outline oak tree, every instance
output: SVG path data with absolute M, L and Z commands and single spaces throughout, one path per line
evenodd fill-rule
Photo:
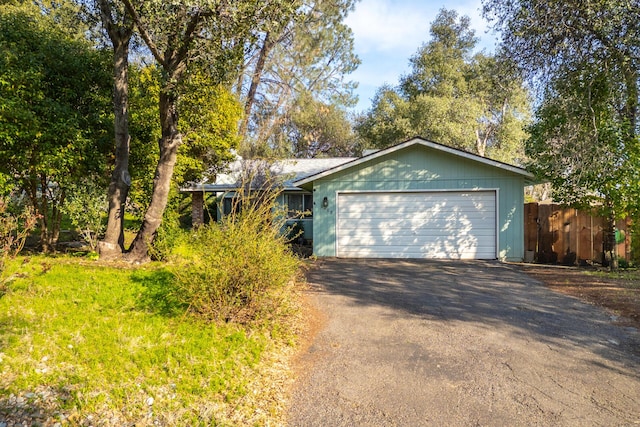
M 529 81 L 537 96 L 539 104 L 527 149 L 531 157 L 531 168 L 543 179 L 553 183 L 554 199 L 567 204 L 600 208 L 609 218 L 612 229 L 615 216 L 628 213 L 637 214 L 640 209 L 640 142 L 638 136 L 640 120 L 638 109 L 640 78 L 640 28 L 637 21 L 640 9 L 636 1 L 612 0 L 581 1 L 499 0 L 484 0 L 484 13 L 501 33 L 503 49 Z
M 159 95 L 159 109 L 161 136 L 159 143 L 159 157 L 154 175 L 152 195 L 141 226 L 127 255 L 132 262 L 146 261 L 149 247 L 161 223 L 168 199 L 179 148 L 183 140 L 178 121 L 180 99 L 186 74 L 197 67 L 223 82 L 231 77 L 241 60 L 245 41 L 249 39 L 252 28 L 264 22 L 263 16 L 277 17 L 280 10 L 284 15 L 292 6 L 290 2 L 272 0 L 265 2 L 241 1 L 178 1 L 169 3 L 157 0 L 140 2 L 131 0 L 123 0 L 143 41 L 159 67 L 161 79 L 161 87 Z

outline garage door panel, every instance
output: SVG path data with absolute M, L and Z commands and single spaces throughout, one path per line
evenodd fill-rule
M 462 260 L 475 259 L 491 259 L 496 256 L 489 251 L 481 252 L 470 250 L 450 250 L 433 248 L 425 251 L 424 247 L 419 250 L 400 246 L 390 247 L 384 252 L 374 251 L 368 246 L 357 248 L 351 248 L 347 251 L 343 251 L 340 257 L 355 258 L 418 258 L 441 259 L 458 259 Z
M 391 220 L 395 220 L 401 215 L 410 216 L 412 220 L 421 219 L 441 218 L 452 219 L 464 219 L 462 218 L 474 219 L 478 218 L 493 219 L 495 215 L 490 215 L 482 211 L 470 211 L 471 208 L 466 208 L 468 211 L 460 210 L 441 210 L 435 211 L 413 210 L 398 209 L 395 211 L 384 212 L 386 211 L 375 211 L 376 207 L 371 210 L 356 212 L 341 212 L 341 219 L 357 219 L 362 220 L 375 218 L 381 220 L 386 219 Z
M 357 243 L 360 240 L 364 239 L 368 242 L 374 242 L 374 244 L 391 244 L 398 241 L 405 241 L 408 237 L 417 243 L 421 242 L 426 243 L 432 240 L 441 239 L 446 240 L 438 230 L 421 230 L 418 232 L 412 232 L 409 230 L 401 230 L 375 230 L 370 233 L 355 232 L 347 236 L 342 235 L 338 237 L 338 242 L 342 247 Z M 493 238 L 495 235 L 495 229 L 482 229 L 470 234 L 460 234 L 452 235 L 452 239 L 460 240 L 467 237 L 476 240 L 486 238 Z
M 357 232 L 365 229 L 367 233 L 374 232 L 378 230 L 383 231 L 388 230 L 392 231 L 397 230 L 403 230 L 406 232 L 417 232 L 423 230 L 430 229 L 439 230 L 443 228 L 460 230 L 464 229 L 468 231 L 480 229 L 486 229 L 495 230 L 495 218 L 486 216 L 479 216 L 473 217 L 470 216 L 462 218 L 429 218 L 393 219 L 365 218 L 361 219 L 349 217 L 345 218 L 341 218 L 341 230 L 353 230 Z
M 471 259 L 491 259 L 496 257 L 496 196 L 494 191 L 464 192 L 448 192 L 385 193 L 346 193 L 338 195 L 338 217 L 337 254 L 342 257 L 429 258 Z

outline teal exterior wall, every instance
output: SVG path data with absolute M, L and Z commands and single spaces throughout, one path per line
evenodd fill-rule
M 314 254 L 320 257 L 336 256 L 336 200 L 338 191 L 382 191 L 415 190 L 497 189 L 498 205 L 498 252 L 500 260 L 521 261 L 524 256 L 524 177 L 516 173 L 459 156 L 420 145 L 414 145 L 387 154 L 336 173 L 313 181 L 314 214 L 313 219 L 313 240 Z M 324 209 L 321 202 L 326 196 L 329 205 Z

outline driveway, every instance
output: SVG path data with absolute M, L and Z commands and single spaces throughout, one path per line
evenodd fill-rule
M 326 319 L 301 361 L 301 371 L 294 390 L 289 415 L 290 426 L 533 426 L 640 426 L 640 334 L 637 329 L 615 325 L 610 315 L 598 308 L 550 291 L 512 266 L 491 262 L 368 260 L 325 259 L 318 262 L 308 275 L 311 302 Z

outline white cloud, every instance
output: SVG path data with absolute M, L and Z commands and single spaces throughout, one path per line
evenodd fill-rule
M 400 3 L 388 0 L 363 0 L 356 5 L 356 10 L 347 17 L 346 22 L 352 29 L 355 35 L 356 48 L 364 53 L 371 51 L 387 52 L 408 51 L 413 52 L 422 42 L 428 38 L 428 31 L 430 23 L 438 10 L 437 6 L 430 11 L 423 8 L 418 11 L 409 1 Z

